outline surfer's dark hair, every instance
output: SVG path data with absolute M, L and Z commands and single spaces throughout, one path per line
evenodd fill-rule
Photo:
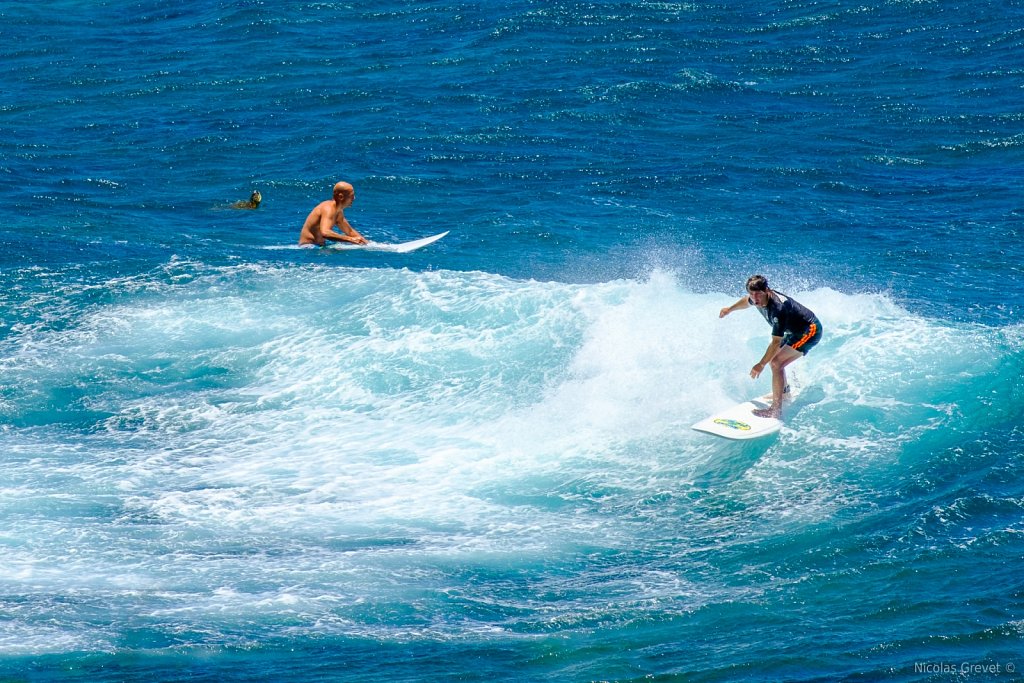
M 754 275 L 749 277 L 746 284 L 746 288 L 748 292 L 761 291 L 767 291 L 769 288 L 767 279 L 762 275 Z

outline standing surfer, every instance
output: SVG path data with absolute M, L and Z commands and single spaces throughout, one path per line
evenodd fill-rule
M 750 376 L 755 379 L 760 375 L 766 365 L 770 365 L 772 372 L 772 403 L 770 407 L 751 411 L 758 417 L 781 418 L 783 395 L 787 389 L 785 367 L 803 356 L 820 341 L 822 334 L 822 325 L 814 313 L 788 296 L 769 288 L 767 279 L 761 275 L 754 275 L 747 279 L 746 288 L 747 294 L 730 306 L 720 309 L 720 319 L 733 312 L 754 305 L 772 327 L 772 337 L 768 347 L 760 361 L 751 368 Z

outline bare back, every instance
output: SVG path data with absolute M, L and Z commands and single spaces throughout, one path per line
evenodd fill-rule
M 299 245 L 312 244 L 323 246 L 326 241 L 324 233 L 331 230 L 334 224 L 337 211 L 337 206 L 335 200 L 327 200 L 317 205 L 308 215 L 300 232 Z

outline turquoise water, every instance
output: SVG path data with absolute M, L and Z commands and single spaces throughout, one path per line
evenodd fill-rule
M 1023 8 L 1017 3 L 504 3 L 88 3 L 64 1 L 37 6 L 1 5 L 0 220 L 0 679 L 20 681 L 440 681 L 1019 680 L 1024 618 L 1024 311 L 1015 290 L 1024 260 Z M 768 390 L 746 374 L 767 345 L 769 328 L 752 311 L 717 319 L 755 271 L 818 313 L 826 338 L 797 368 L 803 398 L 777 438 L 729 443 L 689 430 L 705 414 Z M 305 214 L 343 178 L 357 187 L 349 220 L 372 240 L 403 241 L 451 229 L 444 240 L 408 255 L 292 249 Z M 255 212 L 229 208 L 258 187 L 265 200 Z

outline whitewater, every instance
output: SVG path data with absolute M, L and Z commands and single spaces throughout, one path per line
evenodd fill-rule
M 654 271 L 649 278 L 581 285 L 519 280 L 478 272 L 255 266 L 217 267 L 175 260 L 156 272 L 72 288 L 25 302 L 45 324 L 27 325 L 2 343 L 3 374 L 20 392 L 5 400 L 3 495 L 4 583 L 22 585 L 23 597 L 0 629 L 0 653 L 18 659 L 73 651 L 111 653 L 138 648 L 191 653 L 367 639 L 387 644 L 484 645 L 582 637 L 607 629 L 660 628 L 704 610 L 785 600 L 827 574 L 853 589 L 864 572 L 887 571 L 888 557 L 930 538 L 916 553 L 1005 544 L 1019 533 L 1001 526 L 1020 506 L 990 492 L 952 496 L 950 505 L 927 506 L 881 548 L 876 518 L 909 490 L 964 487 L 952 474 L 985 454 L 984 440 L 1019 437 L 1020 395 L 1021 328 L 939 324 L 903 310 L 882 294 L 845 295 L 826 288 L 793 294 L 829 321 L 827 338 L 796 369 L 806 394 L 779 436 L 743 446 L 691 431 L 688 426 L 711 411 L 766 388 L 746 374 L 767 339 L 760 315 L 716 317 L 732 293 L 694 293 L 681 274 Z M 820 596 L 815 599 L 856 604 L 867 596 Z

